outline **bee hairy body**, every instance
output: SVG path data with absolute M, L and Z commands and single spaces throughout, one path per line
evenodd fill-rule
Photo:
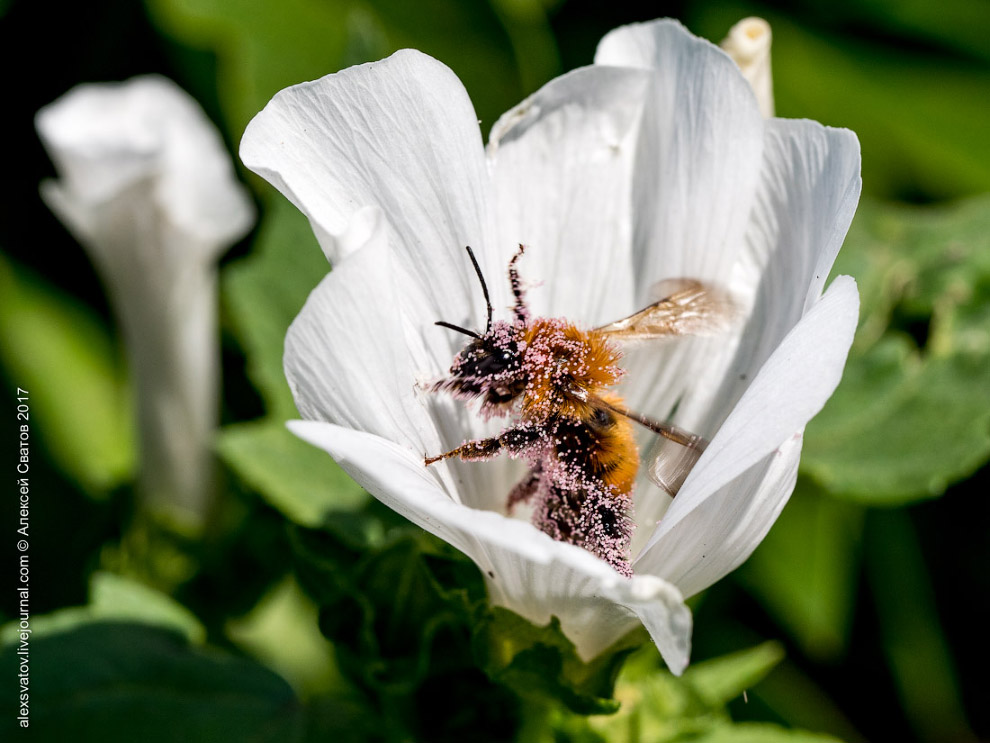
M 507 511 L 522 503 L 533 504 L 532 523 L 552 538 L 587 549 L 627 577 L 632 574 L 629 558 L 632 529 L 632 496 L 640 461 L 631 420 L 685 449 L 662 478 L 650 471 L 651 478 L 673 496 L 704 448 L 704 439 L 629 410 L 612 390 L 624 374 L 619 364 L 622 355 L 615 341 L 691 333 L 712 326 L 711 298 L 719 296 L 698 280 L 678 280 L 668 297 L 625 319 L 596 329 L 584 330 L 564 318 L 531 318 L 515 264 L 525 251 L 521 244 L 509 265 L 509 278 L 515 301 L 513 322 L 493 322 L 491 299 L 478 263 L 469 247 L 468 253 L 481 283 L 489 314 L 484 334 L 443 321 L 436 323 L 473 338 L 455 357 L 448 377 L 433 385 L 434 391 L 446 390 L 462 400 L 480 400 L 480 412 L 484 418 L 513 416 L 515 423 L 494 437 L 467 441 L 452 450 L 424 459 L 426 466 L 453 457 L 466 461 L 484 461 L 502 453 L 526 460 L 531 470 L 508 494 Z
M 620 494 L 631 494 L 639 465 L 639 457 L 631 423 L 608 410 L 599 408 L 588 417 L 572 420 L 565 419 L 557 427 L 554 454 L 555 458 L 568 465 L 582 470 L 588 477 L 598 479 L 608 488 Z
M 454 358 L 449 377 L 433 386 L 467 400 L 480 399 L 482 416 L 515 416 L 517 423 L 493 438 L 469 441 L 439 456 L 425 459 L 428 464 L 453 456 L 468 461 L 483 461 L 503 452 L 529 462 L 530 472 L 509 494 L 507 510 L 523 503 L 534 503 L 533 524 L 552 537 L 590 550 L 627 575 L 633 487 L 640 462 L 631 424 L 608 406 L 623 404 L 620 398 L 608 390 L 622 378 L 621 351 L 600 332 L 582 329 L 563 318 L 529 318 L 511 265 L 510 274 L 517 297 L 515 322 L 490 322 L 483 335 L 467 331 L 474 339 Z

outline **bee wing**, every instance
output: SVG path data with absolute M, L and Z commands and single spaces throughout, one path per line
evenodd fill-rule
M 668 279 L 655 284 L 650 293 L 661 298 L 657 301 L 633 315 L 596 329 L 599 332 L 619 341 L 636 341 L 667 337 L 689 335 L 712 335 L 724 331 L 739 314 L 737 305 L 726 291 L 694 279 Z
M 694 436 L 695 442 L 689 443 L 661 436 L 656 439 L 645 459 L 647 473 L 651 480 L 672 497 L 676 495 L 707 445 L 707 441 L 700 437 Z
M 702 437 L 670 424 L 660 422 L 626 408 L 622 405 L 600 398 L 594 398 L 597 404 L 634 421 L 659 435 L 645 460 L 649 478 L 672 497 L 676 495 L 691 470 L 709 443 Z

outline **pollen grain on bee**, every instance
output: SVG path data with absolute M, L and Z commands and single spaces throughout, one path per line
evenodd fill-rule
M 465 401 L 479 400 L 481 418 L 511 417 L 514 425 L 491 439 L 467 441 L 455 450 L 427 460 L 427 464 L 453 456 L 472 462 L 488 459 L 503 451 L 530 464 L 530 473 L 508 494 L 508 510 L 518 503 L 534 501 L 533 524 L 552 537 L 584 548 L 606 561 L 623 575 L 630 576 L 629 551 L 632 528 L 632 493 L 639 458 L 628 419 L 618 417 L 610 407 L 622 401 L 609 391 L 625 374 L 618 364 L 622 353 L 601 332 L 582 330 L 564 318 L 532 318 L 526 306 L 524 292 L 514 265 L 524 251 L 521 245 L 509 267 L 510 282 L 516 299 L 514 322 L 492 321 L 483 336 L 475 337 L 454 357 L 449 377 L 433 386 Z M 475 267 L 487 298 L 487 288 L 475 261 Z

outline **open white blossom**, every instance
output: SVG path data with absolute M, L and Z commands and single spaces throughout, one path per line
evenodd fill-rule
M 692 619 L 684 601 L 741 564 L 764 537 L 794 488 L 804 426 L 830 395 L 840 379 L 859 310 L 854 281 L 840 276 L 823 295 L 824 283 L 856 207 L 860 188 L 859 146 L 854 134 L 808 121 L 763 120 L 750 87 L 727 55 L 670 20 L 618 28 L 601 41 L 594 64 L 557 78 L 498 120 L 485 150 L 472 104 L 457 77 L 440 62 L 412 50 L 281 91 L 250 124 L 241 144 L 243 162 L 274 184 L 305 213 L 334 269 L 312 293 L 286 338 L 285 370 L 303 420 L 290 425 L 296 434 L 326 450 L 375 497 L 470 556 L 483 571 L 492 600 L 540 624 L 555 614 L 583 657 L 591 659 L 641 620 L 673 671 L 680 673 L 688 662 Z M 472 246 L 484 271 L 498 317 L 509 318 L 512 301 L 505 269 L 519 242 L 529 246 L 519 265 L 534 316 L 561 316 L 590 328 L 624 317 L 648 304 L 650 286 L 667 277 L 691 277 L 729 288 L 746 311 L 743 321 L 725 335 L 640 346 L 623 359 L 629 371 L 620 389 L 630 408 L 710 437 L 710 444 L 673 501 L 641 475 L 636 489 L 631 579 L 579 547 L 555 541 L 524 519 L 506 516 L 506 497 L 523 468 L 505 456 L 483 464 L 449 461 L 426 468 L 422 459 L 499 429 L 456 400 L 423 390 L 422 381 L 442 378 L 465 339 L 433 323 L 440 319 L 469 328 L 485 328 L 485 305 L 463 246 Z
M 245 189 L 235 179 L 231 160 L 217 131 L 195 101 L 172 82 L 159 76 L 144 76 L 121 83 L 80 85 L 38 112 L 35 126 L 61 177 L 42 183 L 41 196 L 85 248 L 102 278 L 120 325 L 137 391 L 140 450 L 139 490 L 145 502 L 160 514 L 196 529 L 201 523 L 211 490 L 212 437 L 218 418 L 217 260 L 222 252 L 249 230 L 255 214 Z

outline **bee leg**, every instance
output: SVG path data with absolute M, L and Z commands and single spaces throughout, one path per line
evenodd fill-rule
M 538 464 L 530 470 L 525 478 L 515 485 L 509 494 L 507 502 L 507 513 L 511 514 L 515 506 L 520 503 L 528 503 L 536 493 L 542 478 L 542 466 Z
M 497 437 L 486 439 L 469 441 L 456 448 L 439 455 L 431 457 L 425 457 L 424 461 L 426 466 L 449 458 L 456 457 L 464 461 L 484 461 L 496 455 L 502 448 Z
M 539 440 L 541 433 L 539 428 L 524 425 L 508 429 L 497 436 L 486 439 L 470 440 L 458 447 L 442 454 L 432 457 L 425 457 L 424 461 L 426 466 L 448 458 L 457 457 L 464 461 L 484 461 L 493 457 L 504 450 L 511 454 L 519 454 L 530 448 Z

